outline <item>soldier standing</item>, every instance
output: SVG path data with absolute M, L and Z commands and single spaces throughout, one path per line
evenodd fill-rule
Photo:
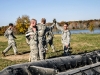
M 46 21 L 46 19 L 44 18 L 41 19 L 41 24 L 39 24 L 37 25 L 38 29 L 38 34 L 39 46 L 38 44 L 39 50 L 39 54 L 40 60 L 41 60 L 45 59 L 46 49 L 46 32 L 50 30 L 50 27 L 48 27 L 45 25 Z M 53 25 L 51 27 L 55 25 L 53 22 Z
M 59 26 L 59 24 L 57 22 L 56 25 L 57 29 L 61 30 L 62 34 L 62 39 L 61 39 L 63 46 L 64 54 L 67 55 L 68 55 L 69 50 L 70 46 L 70 40 L 71 34 L 69 30 L 68 29 L 68 24 L 66 23 L 62 26 L 64 27 Z
M 41 60 L 45 59 L 45 55 L 46 49 L 45 51 L 46 41 L 46 27 L 45 22 L 46 24 L 46 19 L 44 18 L 41 19 L 41 24 L 39 24 L 37 25 L 38 29 L 38 35 L 39 45 L 38 43 L 39 50 L 39 54 L 40 60 Z
M 13 48 L 15 56 L 16 55 L 18 54 L 16 44 L 15 40 L 16 38 L 13 33 L 13 24 L 11 23 L 9 23 L 9 27 L 8 28 L 5 32 L 4 35 L 8 40 L 8 46 L 2 53 L 4 57 L 6 53 L 12 48 Z
M 55 48 L 53 44 L 53 41 L 54 35 L 52 31 L 52 29 L 55 27 L 53 26 L 55 25 L 49 27 L 50 30 L 47 32 L 47 41 L 46 39 L 47 44 L 49 44 L 53 51 L 54 52 L 55 52 Z M 54 21 L 53 19 L 53 23 L 56 23 Z
M 30 46 L 30 54 L 29 59 L 31 62 L 39 60 L 38 59 L 38 34 L 37 25 L 36 27 L 37 21 L 34 19 L 32 19 L 31 21 L 30 28 L 29 26 L 27 33 L 26 31 L 26 35 L 25 35 L 27 40 L 29 40 L 27 42 Z

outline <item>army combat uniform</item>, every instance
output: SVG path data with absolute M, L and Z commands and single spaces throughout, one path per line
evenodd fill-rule
M 45 59 L 46 49 L 46 31 L 47 33 L 50 29 L 50 27 L 48 27 L 44 24 L 39 24 L 37 25 L 38 29 L 38 36 L 39 44 L 38 43 L 39 50 L 39 54 L 40 60 L 41 60 Z
M 57 22 L 56 25 L 57 29 L 61 30 L 62 34 L 61 38 L 62 36 L 62 39 L 61 39 L 63 46 L 64 54 L 68 54 L 68 53 L 70 46 L 70 38 L 71 34 L 69 30 L 65 30 L 60 26 L 59 25 Z M 68 47 L 65 46 L 68 45 Z
M 29 59 L 31 62 L 39 60 L 38 59 L 38 32 L 36 31 L 35 33 L 32 29 L 32 27 L 29 27 L 27 33 L 26 31 L 26 36 L 25 34 L 27 41 L 25 41 L 29 44 L 30 48 L 30 54 Z
M 48 28 L 51 29 L 46 33 L 47 35 L 47 41 L 46 39 L 47 44 L 49 44 L 53 51 L 54 52 L 55 52 L 55 48 L 53 44 L 53 39 L 54 35 L 52 31 L 52 29 L 53 29 L 55 24 L 54 24 Z
M 14 35 L 12 30 L 10 29 L 12 28 L 8 28 L 5 32 L 4 35 L 8 40 L 8 46 L 3 52 L 4 54 L 8 52 L 12 47 L 14 51 L 15 56 L 18 52 L 17 51 L 16 42 L 15 41 L 16 37 Z
M 45 52 L 46 40 L 46 36 L 45 35 L 47 30 L 45 24 L 39 24 L 38 26 L 37 24 L 38 30 L 38 38 L 39 42 L 38 46 L 39 50 L 39 54 L 40 60 L 46 59 L 45 58 Z

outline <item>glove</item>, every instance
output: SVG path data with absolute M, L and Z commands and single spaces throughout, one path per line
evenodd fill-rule
M 57 24 L 56 23 L 56 19 L 53 19 L 53 23 Z

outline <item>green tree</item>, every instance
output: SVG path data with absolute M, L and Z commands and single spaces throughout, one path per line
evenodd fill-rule
M 24 34 L 27 30 L 29 26 L 30 22 L 29 16 L 25 15 L 21 16 L 23 17 L 18 17 L 16 23 L 16 29 L 18 34 Z
M 93 22 L 90 22 L 89 25 L 88 30 L 89 28 L 90 32 L 93 32 L 94 31 L 94 27 Z

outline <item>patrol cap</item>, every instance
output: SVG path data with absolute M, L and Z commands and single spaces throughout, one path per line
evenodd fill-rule
M 9 26 L 13 26 L 13 23 L 9 23 Z

